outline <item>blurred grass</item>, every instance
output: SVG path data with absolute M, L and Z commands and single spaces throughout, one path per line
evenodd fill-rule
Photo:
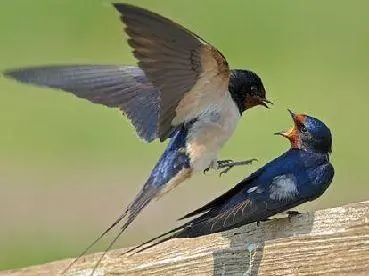
M 287 149 L 289 143 L 271 135 L 275 131 L 289 127 L 291 123 L 286 108 L 316 116 L 329 124 L 334 136 L 334 151 L 332 157 L 336 170 L 334 182 L 324 196 L 317 201 L 299 209 L 310 210 L 368 199 L 368 147 L 365 143 L 369 130 L 368 124 L 369 46 L 369 2 L 357 0 L 351 1 L 286 1 L 221 1 L 137 0 L 128 2 L 154 10 L 182 24 L 213 44 L 224 53 L 233 68 L 249 68 L 261 74 L 268 92 L 268 97 L 276 103 L 272 110 L 256 109 L 250 111 L 222 152 L 220 157 L 238 159 L 259 157 L 258 167 Z M 0 211 L 0 269 L 30 265 L 75 255 L 113 220 L 139 189 L 165 145 L 156 142 L 149 145 L 138 140 L 129 123 L 117 111 L 98 106 L 62 93 L 18 84 L 12 81 L 0 78 L 0 124 L 2 128 L 0 139 L 0 181 L 1 188 Z M 124 40 L 121 24 L 109 1 L 57 0 L 42 0 L 34 1 L 14 0 L 0 2 L 1 41 L 0 46 L 0 69 L 41 64 L 78 63 L 98 63 L 131 64 L 135 62 Z M 196 177 L 159 202 L 151 205 L 137 220 L 119 242 L 122 247 L 152 236 L 173 226 L 175 219 L 222 192 L 256 168 L 252 166 L 248 168 L 236 169 L 221 180 L 215 175 Z M 104 248 L 103 244 L 95 250 Z

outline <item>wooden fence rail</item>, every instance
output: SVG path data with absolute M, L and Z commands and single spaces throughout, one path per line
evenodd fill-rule
M 174 239 L 135 255 L 128 257 L 122 254 L 126 249 L 113 250 L 108 253 L 95 275 L 241 275 L 284 275 L 369 275 L 369 201 L 303 214 L 290 218 L 274 219 L 259 225 L 253 224 L 222 233 L 210 235 L 194 239 Z M 14 270 L 0 272 L 1 276 L 28 275 L 57 275 L 72 259 L 67 259 L 46 264 Z M 88 275 L 100 254 L 92 254 L 83 258 L 68 274 L 76 276 Z

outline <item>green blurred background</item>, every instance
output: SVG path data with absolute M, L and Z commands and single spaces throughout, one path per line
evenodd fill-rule
M 132 225 L 116 246 L 129 246 L 153 236 L 174 226 L 176 219 L 225 191 L 241 179 L 288 148 L 288 142 L 271 134 L 292 125 L 286 108 L 314 115 L 327 123 L 334 135 L 334 145 L 332 158 L 336 171 L 334 182 L 325 194 L 315 202 L 298 207 L 304 211 L 336 206 L 368 199 L 368 171 L 366 136 L 369 132 L 368 116 L 369 56 L 369 1 L 319 1 L 285 1 L 205 0 L 201 1 L 137 0 L 128 2 L 151 9 L 177 21 L 209 41 L 225 54 L 232 68 L 250 68 L 262 76 L 269 98 L 276 103 L 271 110 L 256 108 L 246 113 L 247 119 L 241 121 L 235 134 L 221 153 L 221 158 L 243 159 L 257 157 L 260 162 L 249 167 L 237 168 L 220 179 L 215 172 L 206 176 L 198 175 L 158 202 L 152 203 Z M 31 265 L 76 255 L 116 218 L 140 188 L 165 145 L 160 143 L 146 144 L 138 139 L 128 121 L 120 115 L 119 111 L 92 104 L 64 93 L 23 85 L 0 77 L 0 188 L 0 269 Z M 13 0 L 0 2 L 0 69 L 54 63 L 95 63 L 134 64 L 134 60 L 124 40 L 121 24 L 109 1 L 99 0 L 41 0 L 35 1 Z M 106 244 L 104 240 L 95 250 L 102 250 Z

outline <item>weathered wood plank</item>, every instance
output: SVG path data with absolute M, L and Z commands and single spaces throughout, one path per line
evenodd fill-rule
M 174 239 L 143 252 L 129 257 L 121 254 L 127 249 L 114 250 L 109 252 L 95 275 L 277 275 L 369 275 L 369 201 L 299 215 L 290 220 L 286 218 L 274 219 L 259 225 L 253 224 L 222 233 L 209 235 L 195 239 Z M 9 276 L 20 275 L 55 275 L 65 267 L 72 259 L 68 259 L 47 264 L 9 271 L 5 271 L 0 274 Z M 87 256 L 70 271 L 68 275 L 88 275 L 100 254 L 92 254 Z

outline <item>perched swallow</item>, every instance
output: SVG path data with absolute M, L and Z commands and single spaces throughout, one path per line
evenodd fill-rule
M 240 118 L 244 111 L 258 105 L 267 107 L 266 91 L 261 80 L 257 74 L 248 70 L 230 70 L 227 61 L 217 49 L 195 34 L 176 23 L 155 13 L 127 4 L 113 4 L 120 15 L 120 19 L 125 25 L 125 31 L 128 36 L 128 43 L 132 48 L 140 68 L 109 65 L 69 65 L 26 68 L 6 70 L 5 75 L 21 82 L 64 90 L 89 101 L 111 107 L 118 107 L 132 122 L 139 136 L 149 142 L 157 138 L 163 141 L 170 137 L 169 143 L 142 189 L 126 210 L 93 244 L 124 219 L 121 231 L 122 233 L 145 206 L 154 198 L 158 198 L 174 188 L 197 172 L 202 172 L 208 168 L 230 168 L 237 165 L 251 162 L 226 162 L 218 161 L 218 153 L 225 143 L 232 135 Z
M 334 169 L 329 160 L 332 146 L 332 137 L 329 128 L 320 120 L 304 114 L 295 114 L 290 111 L 295 126 L 287 131 L 275 133 L 289 139 L 291 143 L 291 148 L 283 154 L 255 172 L 224 194 L 202 207 L 188 214 L 181 219 L 190 218 L 196 215 L 200 216 L 171 231 L 153 239 L 149 242 L 158 241 L 153 244 L 138 251 L 139 252 L 160 243 L 172 238 L 191 238 L 227 230 L 251 223 L 263 221 L 278 213 L 284 212 L 305 202 L 314 200 L 323 194 L 332 181 L 334 174 Z M 131 252 L 147 244 L 145 243 L 129 251 Z

